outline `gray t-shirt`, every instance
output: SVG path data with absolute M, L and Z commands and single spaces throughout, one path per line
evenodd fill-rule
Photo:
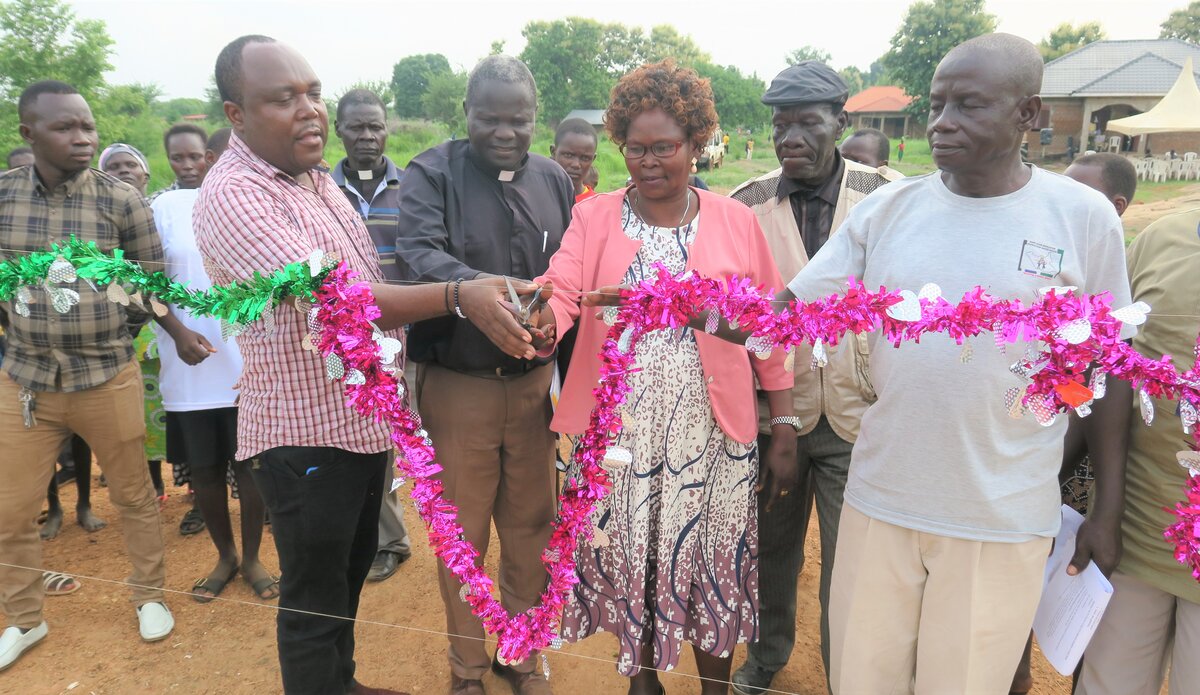
M 961 363 L 962 347 L 941 333 L 893 348 L 877 334 L 872 336 L 871 375 L 879 400 L 867 410 L 852 458 L 844 501 L 869 517 L 914 530 L 978 541 L 1018 542 L 1056 535 L 1060 522 L 1059 471 L 1067 419 L 1060 415 L 1052 426 L 1043 427 L 1029 414 L 1018 420 L 1007 414 L 1005 390 L 1026 384 L 1008 369 L 1027 349 L 1024 343 L 1009 344 L 1002 355 L 989 332 L 972 340 L 973 359 Z M 955 303 L 976 285 L 998 298 L 1034 301 L 1039 287 L 1072 285 L 1089 294 L 1112 292 L 1114 308 L 1130 304 L 1121 222 L 1104 196 L 1063 176 L 1032 167 L 1031 181 L 1015 193 L 991 198 L 966 198 L 949 192 L 938 173 L 890 183 L 862 201 L 809 264 L 788 284 L 794 295 L 807 301 L 845 291 L 847 277 L 860 277 L 868 289 L 918 290 L 927 283 L 939 284 L 946 300 Z

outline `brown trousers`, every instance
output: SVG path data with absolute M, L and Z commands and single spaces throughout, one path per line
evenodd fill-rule
M 57 455 L 73 432 L 83 437 L 94 451 L 107 480 L 110 499 L 121 516 L 125 543 L 132 565 L 133 603 L 138 606 L 162 600 L 165 577 L 164 552 L 158 509 L 144 454 L 145 424 L 141 372 L 136 362 L 130 362 L 111 380 L 93 388 L 75 392 L 35 392 L 37 425 L 29 430 L 24 426 L 19 385 L 5 374 L 0 374 L 0 440 L 4 447 L 0 462 L 0 562 L 30 568 L 42 568 L 41 544 L 36 521 L 45 498 Z M 42 621 L 44 590 L 40 571 L 0 566 L 0 597 L 9 625 L 32 628 Z
M 520 377 L 494 378 L 471 376 L 428 364 L 422 366 L 418 383 L 420 413 L 436 448 L 445 497 L 458 507 L 458 518 L 467 539 L 479 550 L 481 564 L 487 552 L 493 518 L 501 545 L 498 582 L 503 605 L 511 615 L 521 612 L 536 604 L 549 579 L 540 558 L 549 539 L 555 512 L 554 436 L 549 429 L 551 410 L 549 391 L 553 365 L 542 366 Z M 450 637 L 449 659 L 453 673 L 462 679 L 480 679 L 490 666 L 482 625 L 459 595 L 461 583 L 439 562 L 439 580 Z M 512 667 L 522 672 L 533 671 L 535 656 Z

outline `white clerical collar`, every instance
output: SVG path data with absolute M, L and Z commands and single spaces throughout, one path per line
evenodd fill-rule
M 500 170 L 497 177 L 499 181 L 504 182 L 510 182 L 514 179 L 516 172 L 508 170 Z

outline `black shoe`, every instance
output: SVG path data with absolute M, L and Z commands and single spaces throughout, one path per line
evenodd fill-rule
M 378 582 L 386 580 L 396 572 L 399 566 L 411 556 L 411 552 L 399 553 L 385 550 L 381 550 L 377 554 L 375 559 L 367 576 L 367 581 Z

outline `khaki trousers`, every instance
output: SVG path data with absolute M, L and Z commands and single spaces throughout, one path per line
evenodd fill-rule
M 41 543 L 36 523 L 59 451 L 73 433 L 80 435 L 91 447 L 107 480 L 110 499 L 123 520 L 121 526 L 133 570 L 131 577 L 133 601 L 137 606 L 162 600 L 165 577 L 164 552 L 158 509 L 144 454 L 145 424 L 141 372 L 136 362 L 130 362 L 111 380 L 93 388 L 75 392 L 35 392 L 37 427 L 25 429 L 19 397 L 20 387 L 5 374 L 0 374 L 0 440 L 4 447 L 0 460 L 0 562 L 34 568 L 42 567 Z M 41 623 L 44 594 L 41 572 L 0 566 L 0 597 L 10 625 L 27 628 Z
M 981 695 L 1006 693 L 1026 643 L 1040 596 L 1051 538 L 1018 543 L 976 542 L 914 531 L 873 519 L 845 504 L 842 511 L 830 596 L 831 682 L 834 695 L 878 695 L 918 693 L 922 695 Z
M 1110 577 L 1114 592 L 1096 632 L 1085 653 L 1076 695 L 1158 695 L 1169 667 L 1169 695 L 1194 695 L 1200 692 L 1200 605 L 1179 598 L 1118 570 Z
M 540 557 L 550 537 L 555 511 L 554 437 L 549 428 L 551 413 L 549 388 L 554 365 L 544 365 L 520 377 L 494 378 L 471 376 L 426 363 L 420 371 L 419 399 L 422 419 L 436 449 L 445 498 L 456 505 L 465 539 L 473 543 L 480 553 L 480 564 L 487 552 L 493 518 L 501 545 L 498 581 L 502 603 L 511 616 L 536 604 L 549 579 Z M 461 584 L 445 566 L 438 562 L 439 580 L 450 636 L 449 659 L 453 673 L 462 679 L 480 679 L 492 663 L 485 649 L 483 626 L 459 595 Z M 512 667 L 521 672 L 533 671 L 535 656 Z

